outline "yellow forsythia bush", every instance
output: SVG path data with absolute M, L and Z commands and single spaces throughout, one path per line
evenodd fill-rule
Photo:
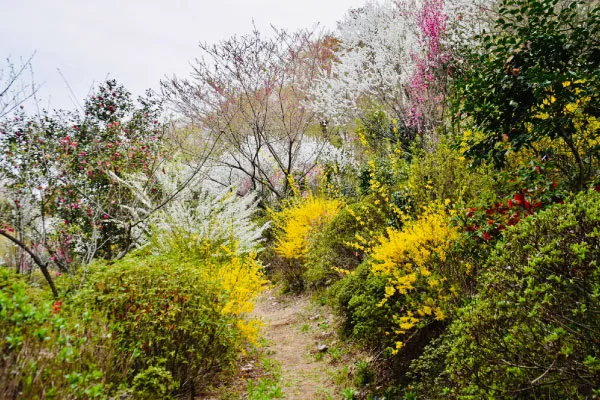
M 401 336 L 406 334 L 420 323 L 445 318 L 444 308 L 453 295 L 454 289 L 449 286 L 437 267 L 446 261 L 446 255 L 453 241 L 459 237 L 458 230 L 450 225 L 449 220 L 450 214 L 445 211 L 443 206 L 439 205 L 427 209 L 417 220 L 407 223 L 402 230 L 388 229 L 387 235 L 380 237 L 380 244 L 371 251 L 373 273 L 383 275 L 389 279 L 385 289 L 385 297 L 381 300 L 380 305 L 393 301 L 405 302 L 405 314 L 392 316 L 396 326 L 395 335 Z M 395 352 L 402 347 L 403 343 L 397 340 Z
M 258 337 L 259 329 L 258 320 L 244 318 L 254 310 L 254 300 L 266 287 L 268 283 L 263 274 L 263 268 L 257 259 L 255 253 L 251 253 L 247 255 L 243 256 L 238 255 L 233 249 L 229 249 L 224 246 L 222 247 L 230 256 L 228 264 L 223 264 L 217 263 L 213 271 L 213 279 L 218 279 L 224 293 L 227 293 L 227 300 L 220 313 L 226 315 L 233 315 L 237 317 L 236 325 L 240 330 L 243 337 L 252 343 L 256 343 Z
M 331 221 L 337 213 L 342 207 L 342 202 L 336 199 L 328 199 L 311 195 L 304 199 L 293 203 L 276 213 L 272 213 L 273 222 L 276 229 L 276 245 L 275 249 L 276 253 L 289 260 L 296 260 L 303 259 L 308 250 L 309 238 L 309 234 L 315 229 L 322 227 L 327 223 Z

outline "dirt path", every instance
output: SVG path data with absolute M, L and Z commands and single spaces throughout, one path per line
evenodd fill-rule
M 335 387 L 331 375 L 326 372 L 331 366 L 325 361 L 318 361 L 319 345 L 327 343 L 327 339 L 330 334 L 326 332 L 304 329 L 316 323 L 323 317 L 310 310 L 310 302 L 306 296 L 276 296 L 274 288 L 264 294 L 259 300 L 254 311 L 254 316 L 263 321 L 262 335 L 268 340 L 269 357 L 280 364 L 282 377 L 282 387 L 286 399 L 290 400 L 299 399 L 326 399 L 335 398 Z

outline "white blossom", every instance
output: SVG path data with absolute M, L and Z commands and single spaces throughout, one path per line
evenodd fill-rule
M 389 1 L 383 3 L 370 2 L 360 9 L 350 10 L 338 25 L 337 36 L 341 42 L 337 56 L 338 60 L 333 66 L 330 74 L 320 78 L 315 88 L 311 90 L 311 107 L 330 119 L 334 124 L 343 125 L 351 121 L 356 115 L 361 102 L 366 99 L 374 99 L 397 113 L 401 113 L 402 105 L 405 100 L 403 86 L 411 74 L 413 66 L 411 53 L 416 45 L 415 23 L 408 16 L 401 13 L 396 3 Z

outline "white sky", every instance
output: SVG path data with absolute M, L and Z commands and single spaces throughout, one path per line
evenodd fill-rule
M 137 96 L 148 88 L 156 89 L 161 78 L 174 75 L 188 77 L 190 70 L 189 64 L 199 53 L 197 46 L 199 42 L 216 42 L 236 34 L 243 34 L 251 30 L 253 19 L 260 30 L 267 31 L 270 24 L 291 30 L 313 27 L 316 23 L 332 30 L 348 9 L 362 6 L 366 0 L 214 0 L 173 0 L 169 1 L 151 0 L 0 0 L 0 68 L 5 66 L 4 59 L 10 56 L 15 63 L 37 51 L 33 63 L 36 82 L 43 85 L 39 93 L 43 108 L 74 108 L 66 85 L 56 68 L 61 70 L 81 104 L 93 83 L 104 80 L 107 75 L 118 80 Z

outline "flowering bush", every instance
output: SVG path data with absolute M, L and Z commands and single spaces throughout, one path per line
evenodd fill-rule
M 442 138 L 432 152 L 417 152 L 412 159 L 408 170 L 406 186 L 415 212 L 419 212 L 424 207 L 428 206 L 431 202 L 448 200 L 457 205 L 468 204 L 476 200 L 484 202 L 494 197 L 495 192 L 498 188 L 497 178 L 490 167 L 482 166 L 475 168 L 469 168 L 469 161 L 463 156 L 461 150 L 453 148 L 450 139 Z
M 302 277 L 305 270 L 305 263 L 311 240 L 311 236 L 322 230 L 337 214 L 342 206 L 342 201 L 335 199 L 329 199 L 310 194 L 306 199 L 297 198 L 290 201 L 278 212 L 270 211 L 273 223 L 275 239 L 273 250 L 277 256 L 281 258 L 277 271 L 288 285 L 294 289 L 301 289 L 304 284 Z
M 232 188 L 228 188 L 211 191 L 204 187 L 204 182 L 200 178 L 194 179 L 193 170 L 174 164 L 165 168 L 166 172 L 158 178 L 158 183 L 168 193 L 176 192 L 183 182 L 192 179 L 171 201 L 150 219 L 155 232 L 152 242 L 162 253 L 178 249 L 183 252 L 187 252 L 203 248 L 201 244 L 208 243 L 214 246 L 224 245 L 230 249 L 234 249 L 239 255 L 260 251 L 264 231 L 269 227 L 269 223 L 257 223 L 259 199 L 255 191 L 241 196 Z
M 341 207 L 342 203 L 336 199 L 327 199 L 310 195 L 305 199 L 296 201 L 285 207 L 279 212 L 273 214 L 274 225 L 277 230 L 275 251 L 283 257 L 290 260 L 300 260 L 304 258 L 308 250 L 309 240 L 309 236 L 311 232 L 322 227 L 334 217 Z
M 471 141 L 467 154 L 476 160 L 491 159 L 498 165 L 507 165 L 506 141 L 517 151 L 524 148 L 534 152 L 536 156 L 552 161 L 573 190 L 583 190 L 598 172 L 598 147 L 596 143 L 598 136 L 598 70 L 600 59 L 597 55 L 597 33 L 600 28 L 600 8 L 586 1 L 528 0 L 504 0 L 498 3 L 498 12 L 493 29 L 477 36 L 473 44 L 465 48 L 462 64 L 457 64 L 456 106 L 462 114 L 467 115 L 484 134 L 483 138 Z
M 395 367 L 405 371 L 409 360 L 420 353 L 420 347 L 454 312 L 454 305 L 459 300 L 460 289 L 445 274 L 449 264 L 455 261 L 448 258 L 452 253 L 455 240 L 459 237 L 459 231 L 450 225 L 451 217 L 440 205 L 426 211 L 420 218 L 406 222 L 402 230 L 388 228 L 387 234 L 379 236 L 379 243 L 369 250 L 366 259 L 353 271 L 347 271 L 343 278 L 332 286 L 329 292 L 337 309 L 344 315 L 344 332 L 358 339 L 367 340 L 371 346 L 387 348 L 390 356 L 402 351 L 401 356 L 394 358 L 404 365 Z
M 386 217 L 383 211 L 370 203 L 368 197 L 366 201 L 352 204 L 342 208 L 322 229 L 315 230 L 310 236 L 303 277 L 304 282 L 313 287 L 322 287 L 330 284 L 335 280 L 345 276 L 353 271 L 363 260 L 368 251 L 385 228 L 386 224 Z
M 403 313 L 389 316 L 395 321 L 395 330 L 387 333 L 400 337 L 406 336 L 414 328 L 422 327 L 432 320 L 445 320 L 445 310 L 456 293 L 456 289 L 446 283 L 446 278 L 440 273 L 439 264 L 446 262 L 446 255 L 453 241 L 458 238 L 458 231 L 449 224 L 450 220 L 448 215 L 441 206 L 426 211 L 420 218 L 411 223 L 407 223 L 402 230 L 388 229 L 387 235 L 380 239 L 380 245 L 374 248 L 371 252 L 373 273 L 382 275 L 386 277 L 385 295 L 379 305 L 392 301 L 402 303 Z M 399 339 L 393 351 L 397 352 L 404 344 Z
M 110 259 L 128 251 L 134 246 L 147 215 L 134 212 L 139 206 L 138 199 L 127 186 L 122 184 L 124 176 L 134 173 L 144 177 L 144 184 L 154 196 L 160 195 L 155 178 L 165 157 L 162 139 L 163 129 L 158 120 L 161 112 L 161 102 L 150 94 L 135 103 L 126 89 L 112 79 L 99 86 L 97 92 L 85 101 L 85 114 L 62 112 L 31 117 L 20 111 L 13 119 L 0 121 L 0 173 L 2 177 L 2 196 L 11 202 L 12 212 L 0 215 L 0 233 L 27 252 L 41 269 L 56 295 L 48 269 L 56 268 L 63 272 L 71 272 L 79 263 L 86 264 L 96 257 Z

